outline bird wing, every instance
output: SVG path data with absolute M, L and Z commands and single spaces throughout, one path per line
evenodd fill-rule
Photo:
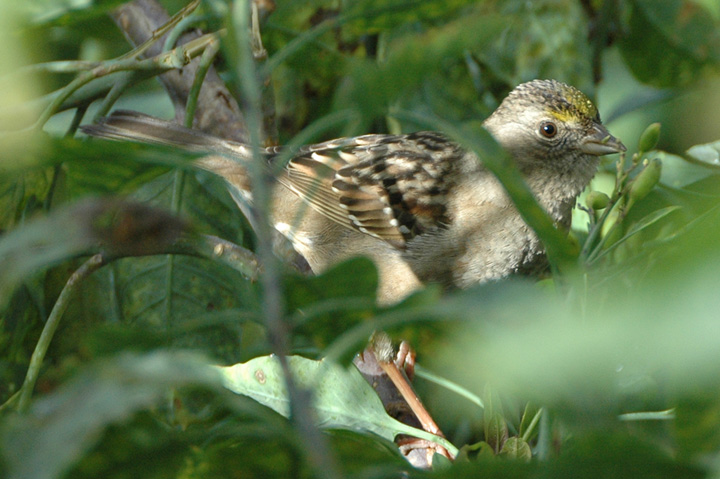
M 461 148 L 438 133 L 421 132 L 408 135 L 368 135 L 351 138 L 344 138 L 302 147 L 287 164 L 286 173 L 278 177 L 279 182 L 306 201 L 316 210 L 334 222 L 384 240 L 402 249 L 407 241 L 427 230 L 445 227 L 449 221 L 446 208 L 447 174 L 456 163 L 454 155 L 462 154 Z M 195 152 L 210 152 L 247 161 L 252 157 L 252 149 L 243 144 L 218 138 L 208 134 L 136 112 L 118 110 L 97 124 L 84 126 L 83 131 L 94 136 L 176 146 Z M 204 161 L 203 166 L 223 176 L 238 188 L 247 189 L 249 184 L 241 179 L 244 173 L 231 177 L 225 161 L 222 168 Z M 269 161 L 277 161 L 284 156 L 282 147 L 268 147 L 264 152 Z
M 336 140 L 303 148 L 287 164 L 287 174 L 280 177 L 280 182 L 305 200 L 315 209 L 330 219 L 340 224 L 386 241 L 399 248 L 403 248 L 408 240 L 429 229 L 446 227 L 448 221 L 445 197 L 447 190 L 445 179 L 454 162 L 448 161 L 447 154 L 456 154 L 461 150 L 437 133 L 423 132 L 410 135 L 372 135 Z

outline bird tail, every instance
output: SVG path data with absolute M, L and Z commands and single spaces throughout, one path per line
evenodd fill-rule
M 241 143 L 223 139 L 195 129 L 190 129 L 169 121 L 163 120 L 137 112 L 125 110 L 116 110 L 110 116 L 100 119 L 96 124 L 80 126 L 82 131 L 91 136 L 117 140 L 122 140 L 166 146 L 178 147 L 193 152 L 218 154 L 235 158 L 246 159 L 252 158 L 249 146 Z

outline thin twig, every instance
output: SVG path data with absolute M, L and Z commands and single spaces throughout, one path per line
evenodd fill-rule
M 247 125 L 236 99 L 231 95 L 227 87 L 214 68 L 210 68 L 202 87 L 195 116 L 194 127 L 226 139 L 247 142 Z M 146 41 L 159 27 L 168 22 L 169 16 L 161 4 L 155 0 L 135 0 L 121 6 L 110 15 L 115 23 L 133 45 L 138 45 Z M 187 103 L 187 96 L 194 80 L 197 59 L 182 69 L 168 71 L 158 77 L 174 105 L 177 123 L 184 123 L 184 114 Z M 184 44 L 201 36 L 196 30 L 184 32 L 176 44 Z M 165 41 L 158 41 L 153 44 L 144 55 L 149 57 L 162 53 Z M 172 35 L 179 30 L 173 29 L 168 35 Z M 223 35 L 221 30 L 217 35 Z
M 94 116 L 94 120 L 96 121 L 107 114 L 112 106 L 132 82 L 133 72 L 129 72 L 130 74 L 122 77 L 116 82 L 114 84 L 104 99 Z
M 260 274 L 261 270 L 260 264 L 256 256 L 250 251 L 236 244 L 212 235 L 195 235 L 191 236 L 182 236 L 166 251 L 171 254 L 179 254 L 195 256 L 220 262 L 239 272 L 244 276 L 251 281 L 257 280 Z
M 131 58 L 137 58 L 144 54 L 153 44 L 174 29 L 176 25 L 192 13 L 200 4 L 200 0 L 192 0 L 190 3 L 173 16 L 166 22 L 158 28 L 152 32 L 149 38 L 135 48 L 131 51 L 123 55 L 120 59 Z
M 205 78 L 219 50 L 220 46 L 219 40 L 209 43 L 202 56 L 195 74 L 195 78 L 187 99 L 185 118 L 185 126 L 192 128 L 194 118 L 197 106 L 199 95 Z
M 158 73 L 183 67 L 193 58 L 202 53 L 209 43 L 217 37 L 213 34 L 208 34 L 184 45 L 167 52 L 145 60 L 138 60 L 134 58 L 129 58 L 112 60 L 79 75 L 64 88 L 61 92 L 46 108 L 35 123 L 32 128 L 37 129 L 43 126 L 47 121 L 68 98 L 78 89 L 96 79 L 116 72 L 129 70 L 136 71 L 150 70 Z
M 25 379 L 19 391 L 19 396 L 17 408 L 20 412 L 26 410 L 41 368 L 45 355 L 62 316 L 68 306 L 72 295 L 82 281 L 107 263 L 107 258 L 100 254 L 96 254 L 89 259 L 71 275 L 62 290 L 50 314 L 32 355 Z

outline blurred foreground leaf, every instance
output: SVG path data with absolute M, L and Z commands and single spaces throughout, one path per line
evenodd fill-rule
M 66 383 L 57 392 L 35 402 L 27 415 L 10 417 L 1 428 L 2 454 L 8 467 L 10 479 L 47 479 L 60 477 L 69 467 L 80 459 L 98 440 L 106 428 L 156 404 L 166 396 L 168 389 L 186 386 L 203 386 L 216 388 L 220 385 L 218 373 L 196 356 L 183 353 L 158 352 L 145 355 L 126 354 L 98 363 Z
M 628 67 L 638 80 L 660 88 L 682 86 L 697 80 L 700 74 L 710 66 L 717 68 L 720 64 L 720 38 L 718 34 L 718 24 L 702 5 L 690 0 L 633 0 L 629 2 L 631 10 L 627 35 L 620 41 L 620 50 Z
M 569 283 L 570 298 L 583 297 L 579 302 L 548 295 L 537 288 L 523 284 L 485 285 L 473 293 L 484 305 L 477 313 L 477 321 L 467 323 L 447 350 L 443 364 L 471 363 L 474 367 L 453 371 L 460 376 L 459 382 L 474 391 L 482 391 L 486 381 L 501 392 L 548 406 L 561 414 L 569 414 L 578 426 L 591 419 L 615 420 L 616 414 L 633 411 L 621 409 L 622 398 L 633 391 L 639 377 L 651 378 L 666 395 L 666 399 L 683 395 L 687 388 L 695 390 L 715 390 L 719 385 L 717 366 L 720 362 L 720 323 L 717 318 L 720 300 L 715 292 L 720 257 L 715 246 L 720 238 L 719 213 L 717 205 L 698 218 L 680 235 L 645 248 L 634 261 L 635 269 L 632 276 L 599 268 L 588 271 L 585 279 Z M 660 409 L 673 407 L 672 403 L 655 405 Z

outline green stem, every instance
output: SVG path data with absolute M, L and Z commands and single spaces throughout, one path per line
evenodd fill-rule
M 415 375 L 426 380 L 434 383 L 465 398 L 482 409 L 486 407 L 485 406 L 481 398 L 477 395 L 460 385 L 443 377 L 439 376 L 416 364 L 415 367 Z
M 301 391 L 297 386 L 287 360 L 290 347 L 289 328 L 284 316 L 285 307 L 279 266 L 272 250 L 272 237 L 269 224 L 270 214 L 270 190 L 266 180 L 266 172 L 261 151 L 262 103 L 258 72 L 254 59 L 251 44 L 251 8 L 247 2 L 234 2 L 229 18 L 228 39 L 225 45 L 228 60 L 231 64 L 234 83 L 243 101 L 245 117 L 254 161 L 248 163 L 248 172 L 252 182 L 254 207 L 257 212 L 256 233 L 258 241 L 257 252 L 265 270 L 261 276 L 262 292 L 262 310 L 271 346 L 281 365 L 291 409 L 291 420 L 304 446 L 303 451 L 312 471 L 319 477 L 334 479 L 342 477 L 339 466 L 327 443 L 327 438 L 318 430 L 313 420 L 310 391 Z
M 194 118 L 200 92 L 205 78 L 209 69 L 212 65 L 215 57 L 219 51 L 220 45 L 219 41 L 215 40 L 210 42 L 203 53 L 197 68 L 192 86 L 187 99 L 185 117 L 185 126 L 192 128 Z
M 173 284 L 175 261 L 174 255 L 168 253 L 167 257 L 166 274 L 167 279 L 164 303 L 164 316 L 166 325 L 169 329 L 171 323 L 171 319 L 173 314 Z M 185 175 L 185 171 L 179 169 L 174 172 L 170 211 L 177 216 L 180 212 L 182 202 L 182 194 L 184 187 Z
M 195 9 L 199 6 L 201 0 L 193 0 L 177 13 L 170 18 L 167 22 L 152 32 L 151 36 L 144 42 L 131 51 L 120 57 L 120 59 L 131 58 L 137 58 L 150 48 L 154 43 L 167 33 L 172 31 L 181 21 L 193 13 Z
M 526 430 L 522 436 L 522 439 L 526 442 L 528 442 L 530 438 L 544 411 L 544 409 L 540 408 L 535 415 L 528 426 Z
M 89 259 L 71 275 L 60 294 L 50 314 L 32 355 L 26 376 L 20 391 L 17 408 L 20 411 L 25 411 L 27 407 L 40 371 L 45 355 L 62 316 L 69 304 L 70 298 L 80 282 L 107 263 L 107 259 L 101 254 L 96 254 Z
M 205 19 L 207 17 L 201 17 L 197 15 L 188 15 L 176 24 L 168 34 L 163 45 L 163 51 L 169 51 L 174 47 L 178 39 L 188 27 Z
M 603 214 L 601 216 L 594 224 L 587 237 L 580 256 L 585 261 L 587 261 L 590 255 L 594 252 L 594 248 L 602 229 L 603 225 L 619 198 L 617 195 L 613 195 L 613 197 L 604 210 Z
M 181 68 L 189 63 L 191 59 L 203 52 L 209 43 L 216 40 L 216 35 L 205 35 L 165 53 L 143 60 L 138 60 L 134 57 L 130 58 L 122 57 L 118 59 L 105 62 L 89 71 L 84 72 L 79 75 L 65 87 L 59 93 L 44 110 L 32 128 L 40 129 L 57 110 L 75 91 L 98 78 L 122 71 L 149 71 L 161 73 L 170 70 Z
M 96 121 L 107 114 L 112 106 L 132 82 L 133 75 L 131 71 L 130 74 L 122 76 L 117 82 L 115 82 L 101 104 L 94 116 L 94 120 Z

